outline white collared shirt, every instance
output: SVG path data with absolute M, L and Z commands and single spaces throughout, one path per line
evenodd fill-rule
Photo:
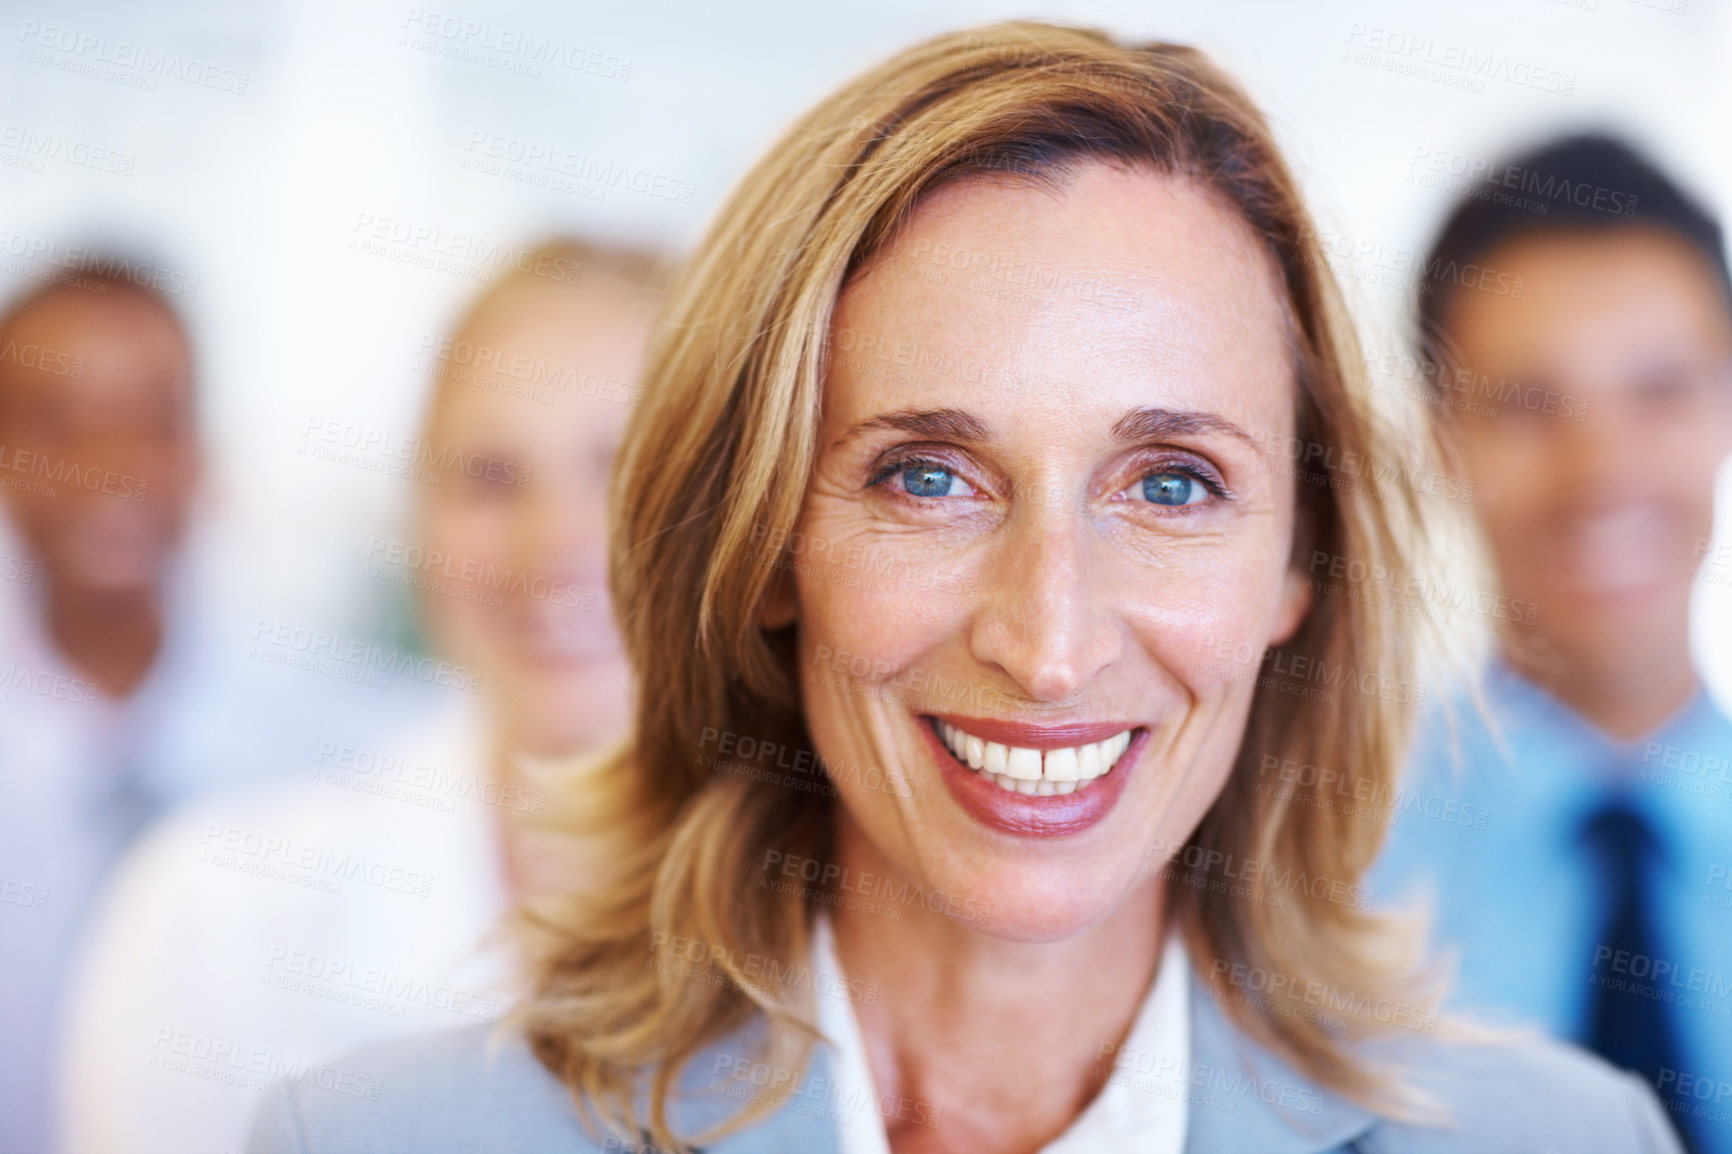
M 1182 1081 L 1171 1081 L 1176 1093 L 1158 1092 L 1169 1084 L 1116 1075 L 1062 1134 L 1042 1148 L 1041 1154 L 1182 1154 L 1188 1125 L 1188 1101 Z M 1135 1068 L 1178 1072 L 1188 1068 L 1190 1057 L 1189 965 L 1187 955 L 1177 935 L 1168 938 L 1156 979 L 1143 1002 L 1126 1040 L 1116 1056 L 1130 1058 Z M 819 995 L 816 1025 L 833 1046 L 835 1098 L 845 1102 L 876 1102 L 877 1096 L 856 1015 L 847 999 Z M 838 1128 L 838 1154 L 890 1154 L 886 1127 L 879 1111 L 852 1111 Z M 829 988 L 847 990 L 827 913 L 820 910 L 813 936 L 813 973 L 826 975 Z
M 498 836 L 501 796 L 490 791 L 486 739 L 478 711 L 460 710 L 366 750 L 366 759 L 317 763 L 303 779 L 196 803 L 155 826 L 121 866 L 92 928 L 84 963 L 73 979 L 74 1001 L 61 1080 L 62 1154 L 158 1154 L 242 1150 L 258 1103 L 303 1076 L 343 1077 L 338 1055 L 364 1045 L 421 1032 L 497 1019 L 509 1009 L 510 960 L 487 936 L 508 901 Z

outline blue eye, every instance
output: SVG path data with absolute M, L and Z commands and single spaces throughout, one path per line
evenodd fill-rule
M 919 497 L 941 497 L 949 495 L 956 479 L 951 471 L 941 466 L 927 463 L 908 463 L 900 469 L 902 487 L 906 493 Z
M 1184 473 L 1169 471 L 1152 474 L 1144 478 L 1142 486 L 1145 499 L 1154 504 L 1166 506 L 1183 506 L 1199 503 L 1208 492 L 1200 480 Z
M 868 488 L 874 488 L 896 479 L 904 495 L 925 500 L 939 498 L 971 498 L 980 495 L 955 469 L 929 459 L 906 457 L 899 460 L 893 460 L 878 467 L 868 482 Z

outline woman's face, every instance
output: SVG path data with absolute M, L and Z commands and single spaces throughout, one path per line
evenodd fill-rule
M 842 293 L 834 323 L 817 462 L 794 542 L 801 688 L 810 732 L 842 796 L 842 836 L 877 867 L 923 887 L 953 910 L 992 909 L 988 933 L 1020 940 L 1059 940 L 1095 923 L 1150 885 L 1149 847 L 1181 844 L 1222 789 L 1243 736 L 1262 650 L 1293 632 L 1308 603 L 1303 580 L 1290 569 L 1294 484 L 1275 451 L 1293 434 L 1294 386 L 1277 275 L 1244 223 L 1191 183 L 1157 174 L 1088 163 L 1058 188 L 979 180 L 946 186 L 922 201 L 894 242 Z
M 445 365 L 444 399 L 429 438 L 449 460 L 491 463 L 491 467 L 446 469 L 424 497 L 420 532 L 430 575 L 444 584 L 423 595 L 422 608 L 442 654 L 482 672 L 483 691 L 508 743 L 527 754 L 559 757 L 617 736 L 630 717 L 629 671 L 616 633 L 606 583 L 606 496 L 611 468 L 635 389 L 653 310 L 644 295 L 627 282 L 600 275 L 579 284 L 528 282 L 505 295 L 465 332 Z

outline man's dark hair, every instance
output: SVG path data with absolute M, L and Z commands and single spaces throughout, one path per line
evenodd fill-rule
M 1512 240 L 1540 233 L 1591 234 L 1636 228 L 1661 229 L 1680 237 L 1701 253 L 1715 271 L 1728 305 L 1732 308 L 1732 286 L 1720 223 L 1656 166 L 1625 142 L 1605 133 L 1584 133 L 1556 139 L 1493 166 L 1483 180 L 1464 196 L 1447 219 L 1424 261 L 1418 296 L 1419 346 L 1428 361 L 1436 365 L 1444 352 L 1441 319 L 1455 291 L 1473 279 L 1466 271 L 1495 249 Z
M 144 301 L 158 310 L 178 334 L 190 359 L 194 354 L 191 335 L 184 316 L 164 290 L 130 272 L 136 265 L 148 269 L 154 267 L 129 257 L 117 255 L 101 250 L 87 250 L 88 254 L 81 267 L 70 270 L 60 266 L 47 266 L 36 271 L 39 284 L 7 302 L 0 312 L 0 351 L 5 348 L 19 319 L 44 302 L 62 296 L 80 296 L 96 301 L 130 298 Z M 0 407 L 5 403 L 4 390 L 0 390 Z
M 160 310 L 185 337 L 187 328 L 184 318 L 167 293 L 149 281 L 127 274 L 134 258 L 103 253 L 94 253 L 83 268 L 71 269 L 49 266 L 36 270 L 35 277 L 40 283 L 7 302 L 0 312 L 0 333 L 8 328 L 20 316 L 44 301 L 61 295 L 83 295 L 98 299 L 127 296 L 148 301 Z

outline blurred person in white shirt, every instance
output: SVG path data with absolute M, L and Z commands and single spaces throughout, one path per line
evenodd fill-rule
M 364 573 L 415 588 L 433 652 L 481 675 L 474 707 L 452 706 L 436 723 L 369 746 L 321 738 L 298 782 L 186 810 L 150 833 L 116 876 L 79 980 L 59 1098 L 64 1150 L 96 1154 L 239 1150 L 258 1099 L 302 1078 L 376 1095 L 378 1087 L 347 1076 L 330 1056 L 369 1041 L 502 1015 L 509 1003 L 510 949 L 496 925 L 515 899 L 580 886 L 600 863 L 577 860 L 540 832 L 546 775 L 584 771 L 581 754 L 619 736 L 630 712 L 630 684 L 606 589 L 606 493 L 613 455 L 624 429 L 654 311 L 655 259 L 639 252 L 558 241 L 537 248 L 481 296 L 439 349 L 423 442 L 451 467 L 419 492 L 415 540 L 376 539 L 368 547 Z

